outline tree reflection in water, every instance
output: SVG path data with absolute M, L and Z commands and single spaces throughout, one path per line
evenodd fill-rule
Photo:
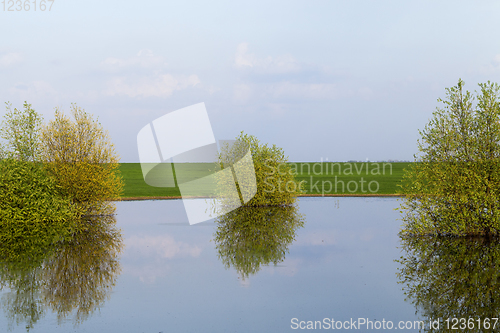
M 482 321 L 487 318 L 498 318 L 500 311 L 500 240 L 496 238 L 490 238 L 476 237 L 472 238 L 454 237 L 404 237 L 401 241 L 404 254 L 398 261 L 401 265 L 398 272 L 400 283 L 404 284 L 404 290 L 408 300 L 412 302 L 426 323 L 426 330 L 432 332 L 458 331 L 451 330 L 452 318 L 464 319 L 474 318 L 474 326 L 465 327 L 459 322 L 456 326 L 460 332 L 481 332 L 483 327 L 478 329 L 478 317 Z M 429 329 L 429 319 L 441 319 L 440 329 Z M 490 329 L 485 331 L 500 331 L 500 321 L 494 330 Z M 448 328 L 444 321 L 450 319 Z
M 295 239 L 297 229 L 304 226 L 304 218 L 298 211 L 297 206 L 262 207 L 241 207 L 215 219 L 217 226 L 214 238 L 219 257 L 227 268 L 234 267 L 243 279 L 255 274 L 264 266 L 271 263 L 275 265 L 283 261 L 290 245 Z
M 5 289 L 1 299 L 1 307 L 9 319 L 11 328 L 14 323 L 18 325 L 24 322 L 28 330 L 50 310 L 57 313 L 59 324 L 73 312 L 75 325 L 80 323 L 86 319 L 97 309 L 101 306 L 108 297 L 120 272 L 118 257 L 122 249 L 122 235 L 115 226 L 116 221 L 113 216 L 91 216 L 82 221 L 80 231 L 76 232 L 71 239 L 57 243 L 48 248 L 41 249 L 25 244 L 25 252 L 14 254 L 8 249 L 0 249 L 0 289 Z

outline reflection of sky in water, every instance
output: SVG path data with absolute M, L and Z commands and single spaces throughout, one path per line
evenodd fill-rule
M 301 320 L 322 320 L 326 317 L 341 320 L 363 317 L 373 320 L 415 320 L 415 308 L 405 300 L 396 276 L 398 264 L 392 261 L 400 257 L 398 232 L 399 228 L 398 214 L 394 209 L 399 205 L 394 198 L 302 198 L 299 203 L 301 212 L 306 218 L 305 228 L 298 229 L 296 240 L 290 248 L 285 260 L 277 266 L 268 266 L 243 282 L 233 268 L 226 270 L 218 257 L 212 241 L 215 223 L 209 222 L 189 227 L 181 200 L 163 201 L 121 202 L 117 204 L 117 226 L 122 229 L 125 246 L 121 259 L 122 273 L 111 296 L 98 313 L 76 328 L 70 323 L 56 328 L 55 316 L 48 315 L 35 326 L 33 332 L 136 332 L 192 332 L 235 331 L 240 332 L 291 331 L 290 320 L 295 317 Z M 0 332 L 7 327 L 3 314 L 0 318 Z M 22 324 L 13 331 L 23 331 Z

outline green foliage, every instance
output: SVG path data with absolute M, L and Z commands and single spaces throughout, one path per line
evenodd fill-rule
M 40 297 L 40 291 L 43 286 L 43 281 L 37 278 L 42 273 L 42 268 L 39 261 L 34 261 L 24 258 L 25 259 L 12 262 L 0 262 L 0 289 L 5 286 L 11 291 L 4 292 L 1 299 L 2 310 L 9 320 L 9 330 L 13 329 L 14 324 L 19 325 L 24 322 L 27 332 L 34 327 L 35 323 L 45 315 L 46 310 Z
M 500 243 L 497 238 L 479 237 L 403 237 L 402 242 L 403 256 L 398 261 L 401 265 L 398 271 L 399 283 L 403 284 L 407 300 L 411 301 L 425 321 L 440 319 L 443 320 L 450 319 L 450 329 L 452 324 L 451 319 L 456 318 L 474 319 L 481 318 L 481 329 L 485 318 L 497 318 L 500 311 L 500 272 L 498 268 L 500 264 Z M 494 330 L 479 330 L 475 320 L 475 329 L 457 326 L 459 332 L 477 332 L 486 331 L 499 332 L 499 322 Z M 440 329 L 427 331 L 431 332 L 448 332 L 457 330 L 448 330 L 446 324 L 441 321 Z M 494 321 L 490 322 L 492 329 Z
M 4 287 L 9 289 L 1 297 L 1 307 L 9 319 L 11 325 L 25 323 L 27 330 L 31 329 L 45 314 L 49 309 L 56 313 L 59 324 L 73 314 L 74 323 L 79 324 L 89 317 L 94 311 L 100 308 L 109 296 L 112 289 L 121 270 L 118 257 L 123 247 L 122 237 L 119 231 L 115 226 L 116 221 L 110 216 L 93 216 L 80 221 L 85 227 L 78 230 L 70 239 L 52 244 L 49 248 L 38 249 L 34 247 L 28 248 L 24 251 L 23 256 L 2 256 L 0 263 L 0 290 Z M 43 238 L 47 235 L 39 235 Z M 14 251 L 5 251 L 9 253 Z
M 109 297 L 112 290 L 121 271 L 119 256 L 123 248 L 122 235 L 115 225 L 116 221 L 113 216 L 91 216 L 83 219 L 80 223 L 86 226 L 75 233 L 72 239 L 58 245 L 51 256 L 46 259 L 44 263 L 45 268 L 41 277 L 44 281 L 44 303 L 57 313 L 59 324 L 74 312 L 74 322 L 78 324 L 84 321 L 96 310 L 100 308 Z
M 262 267 L 271 263 L 275 265 L 283 261 L 290 245 L 295 240 L 296 230 L 304 226 L 304 217 L 298 213 L 298 208 L 294 205 L 280 207 L 241 207 L 215 219 L 217 227 L 214 238 L 219 257 L 227 268 L 234 267 L 243 279 L 258 272 Z
M 69 237 L 73 229 L 77 213 L 69 199 L 62 197 L 53 179 L 49 177 L 41 164 L 10 159 L 0 160 L 0 255 L 5 254 L 1 251 L 8 251 L 11 256 L 33 248 L 40 248 Z
M 43 120 L 41 116 L 26 102 L 24 102 L 22 111 L 16 108 L 12 109 L 11 103 L 6 103 L 7 112 L 1 125 L 0 130 L 0 137 L 5 140 L 6 144 L 0 151 L 0 157 L 14 157 L 23 161 L 38 161 L 40 153 L 40 130 Z
M 490 82 L 479 85 L 480 89 L 475 95 L 463 89 L 464 83 L 460 79 L 457 86 L 446 89 L 447 100 L 437 100 L 444 104 L 444 108 L 437 108 L 432 119 L 422 132 L 418 145 L 420 157 L 404 175 L 402 189 L 406 196 L 401 208 L 405 224 L 403 232 L 413 234 L 465 235 L 498 234 L 500 230 L 500 159 L 500 85 Z
M 296 202 L 296 197 L 302 192 L 299 184 L 295 179 L 295 173 L 287 162 L 289 158 L 285 156 L 283 150 L 275 145 L 271 146 L 261 144 L 257 138 L 242 132 L 236 139 L 236 144 L 228 149 L 223 149 L 219 157 L 219 161 L 222 167 L 229 162 L 229 165 L 243 156 L 244 147 L 249 147 L 252 155 L 256 181 L 257 185 L 257 192 L 253 198 L 243 205 L 248 207 L 281 206 L 291 205 Z M 222 181 L 223 187 L 226 182 Z M 243 197 L 246 194 L 242 193 Z
M 123 185 L 117 169 L 119 158 L 110 139 L 108 134 L 98 122 L 82 109 L 73 104 L 71 110 L 74 121 L 56 109 L 55 119 L 42 128 L 42 160 L 51 175 L 55 178 L 63 193 L 67 196 L 87 214 L 91 215 L 108 214 L 114 211 L 114 205 L 107 200 L 116 198 L 120 195 Z
M 107 200 L 116 198 L 120 195 L 123 185 L 118 169 L 118 156 L 115 151 L 108 134 L 98 122 L 82 109 L 73 104 L 71 110 L 74 121 L 56 109 L 55 114 L 55 119 L 46 125 L 42 125 L 42 117 L 25 101 L 23 110 L 12 109 L 11 104 L 7 103 L 7 111 L 0 129 L 0 134 L 5 143 L 0 149 L 0 157 L 32 162 L 42 162 L 44 168 L 48 170 L 47 175 L 54 178 L 58 187 L 58 191 L 65 197 L 69 197 L 83 214 L 111 214 L 114 210 L 114 205 Z
M 60 322 L 76 309 L 75 322 L 81 322 L 100 306 L 107 297 L 119 271 L 117 256 L 121 249 L 121 234 L 113 227 L 114 219 L 110 216 L 79 219 L 82 213 L 111 213 L 113 206 L 104 201 L 117 196 L 121 188 L 121 180 L 116 172 L 118 160 L 108 136 L 101 126 L 82 110 L 73 105 L 74 123 L 56 110 L 56 119 L 41 131 L 41 118 L 26 102 L 23 111 L 9 108 L 0 131 L 6 143 L 0 161 L 0 289 L 7 287 L 11 290 L 2 296 L 2 306 L 12 323 L 25 322 L 28 330 L 43 316 L 47 307 L 57 312 Z

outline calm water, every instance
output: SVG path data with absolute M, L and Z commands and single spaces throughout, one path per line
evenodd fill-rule
M 406 300 L 397 274 L 401 264 L 394 261 L 401 256 L 401 243 L 398 233 L 400 226 L 397 198 L 302 198 L 299 203 L 300 213 L 304 215 L 305 226 L 295 225 L 277 235 L 266 233 L 252 238 L 252 234 L 245 235 L 245 241 L 236 246 L 228 246 L 227 242 L 236 241 L 242 233 L 229 224 L 223 229 L 216 223 L 210 222 L 189 226 L 180 200 L 121 202 L 117 204 L 117 227 L 121 229 L 123 244 L 108 243 L 111 248 L 123 248 L 120 253 L 102 253 L 95 257 L 102 262 L 92 265 L 85 263 L 86 256 L 94 256 L 95 248 L 73 250 L 72 255 L 82 253 L 82 259 L 76 265 L 94 281 L 80 281 L 74 287 L 81 309 L 59 317 L 50 309 L 38 309 L 31 332 L 292 332 L 292 321 L 323 321 L 324 317 L 343 321 L 360 318 L 398 322 L 417 320 L 415 305 Z M 26 323 L 18 319 L 34 317 L 29 313 L 23 317 L 16 313 L 23 305 L 21 300 L 36 299 L 36 295 L 19 299 L 19 292 L 5 288 L 1 293 L 0 331 L 26 332 Z M 53 309 L 64 309 L 66 287 L 54 283 L 50 298 Z M 275 245 L 270 251 L 262 244 L 263 238 L 267 243 L 271 238 Z M 296 240 L 289 245 L 286 238 L 294 235 Z M 82 322 L 75 326 L 75 315 Z M 41 302 L 33 302 L 42 308 Z

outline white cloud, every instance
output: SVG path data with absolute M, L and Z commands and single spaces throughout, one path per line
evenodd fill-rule
M 250 85 L 246 84 L 238 84 L 234 86 L 233 91 L 233 97 L 235 101 L 243 103 L 249 100 L 252 94 L 252 89 Z
M 29 99 L 30 101 L 44 99 L 56 99 L 60 95 L 56 89 L 49 83 L 45 81 L 33 81 L 28 83 L 20 82 L 17 83 L 12 87 L 8 89 L 8 93 L 14 97 L 21 100 L 25 100 Z
M 294 57 L 290 55 L 283 55 L 275 57 L 269 56 L 262 58 L 248 52 L 248 43 L 240 43 L 237 47 L 234 63 L 237 68 L 253 68 L 258 71 L 273 74 L 282 74 L 300 71 L 300 66 Z
M 0 67 L 6 67 L 11 66 L 17 64 L 21 62 L 23 57 L 22 57 L 21 53 L 10 52 L 12 53 L 8 53 L 1 55 L 0 56 Z
M 186 75 L 167 73 L 165 71 L 167 65 L 163 57 L 155 54 L 150 50 L 145 49 L 138 52 L 138 54 L 130 58 L 118 58 L 110 57 L 106 59 L 100 64 L 105 71 L 116 74 L 106 81 L 107 88 L 104 92 L 105 95 L 112 96 L 147 97 L 169 97 L 176 91 L 186 89 L 198 85 L 201 81 L 197 75 Z
M 163 57 L 155 54 L 151 50 L 147 49 L 143 49 L 138 52 L 137 55 L 126 59 L 110 57 L 106 58 L 101 64 L 104 69 L 114 71 L 132 67 L 149 68 L 156 68 L 156 69 L 164 67 L 167 65 Z
M 240 83 L 233 85 L 233 98 L 236 102 L 245 103 L 254 97 L 272 102 L 288 100 L 292 101 L 301 100 L 331 100 L 343 97 L 352 97 L 357 95 L 364 99 L 369 99 L 373 97 L 372 91 L 368 88 L 355 91 L 337 83 L 328 82 L 333 78 L 326 67 L 312 66 L 299 62 L 291 55 L 287 54 L 276 56 L 258 56 L 250 52 L 248 43 L 241 43 L 237 46 L 233 65 L 242 72 Z
M 251 285 L 249 277 L 245 278 L 242 276 L 238 276 L 238 280 L 241 286 L 245 288 L 249 288 Z
M 500 54 L 499 54 L 495 55 L 495 56 L 493 60 L 493 63 L 497 66 L 499 66 L 500 64 Z
M 128 78 L 123 76 L 115 77 L 108 81 L 107 86 L 106 95 L 114 96 L 115 95 L 125 95 L 131 97 L 166 97 L 171 96 L 174 91 L 181 90 L 195 86 L 201 82 L 197 75 L 192 75 L 188 76 L 180 75 L 175 76 L 171 74 L 158 74 L 154 75 L 146 76 L 137 79 L 133 78 Z
M 375 97 L 375 94 L 371 88 L 365 86 L 358 89 L 358 96 L 366 100 L 369 100 Z
M 255 60 L 253 59 L 253 55 L 250 55 L 246 52 L 248 52 L 248 43 L 241 43 L 239 44 L 238 44 L 235 56 L 235 66 L 238 67 L 253 67 Z
M 151 284 L 155 283 L 157 278 L 163 277 L 167 275 L 170 269 L 169 265 L 161 264 L 156 265 L 152 265 L 132 266 L 125 266 L 123 270 L 124 273 L 131 275 L 135 277 L 138 277 L 140 281 L 147 284 Z
M 166 235 L 159 236 L 133 236 L 125 240 L 126 250 L 124 257 L 126 257 L 124 268 L 125 273 L 138 277 L 141 282 L 148 283 L 154 283 L 157 278 L 166 276 L 170 269 L 168 260 L 180 257 L 198 257 L 202 251 L 200 247 L 177 241 L 172 236 Z
M 235 57 L 235 66 L 238 67 L 252 67 L 255 65 L 256 61 L 255 56 L 252 54 L 248 54 L 248 43 L 240 43 L 237 47 L 237 49 Z
M 479 70 L 481 74 L 486 75 L 490 75 L 496 73 L 497 73 L 500 68 L 500 54 L 497 54 L 490 59 L 492 60 L 488 63 L 486 63 L 480 66 Z
M 171 259 L 177 256 L 190 256 L 195 257 L 199 256 L 201 252 L 201 248 L 181 242 L 175 241 L 174 238 L 168 235 L 164 235 L 162 236 L 147 236 L 143 237 L 133 236 L 127 239 L 126 242 L 127 251 L 139 253 L 143 256 L 152 256 Z

